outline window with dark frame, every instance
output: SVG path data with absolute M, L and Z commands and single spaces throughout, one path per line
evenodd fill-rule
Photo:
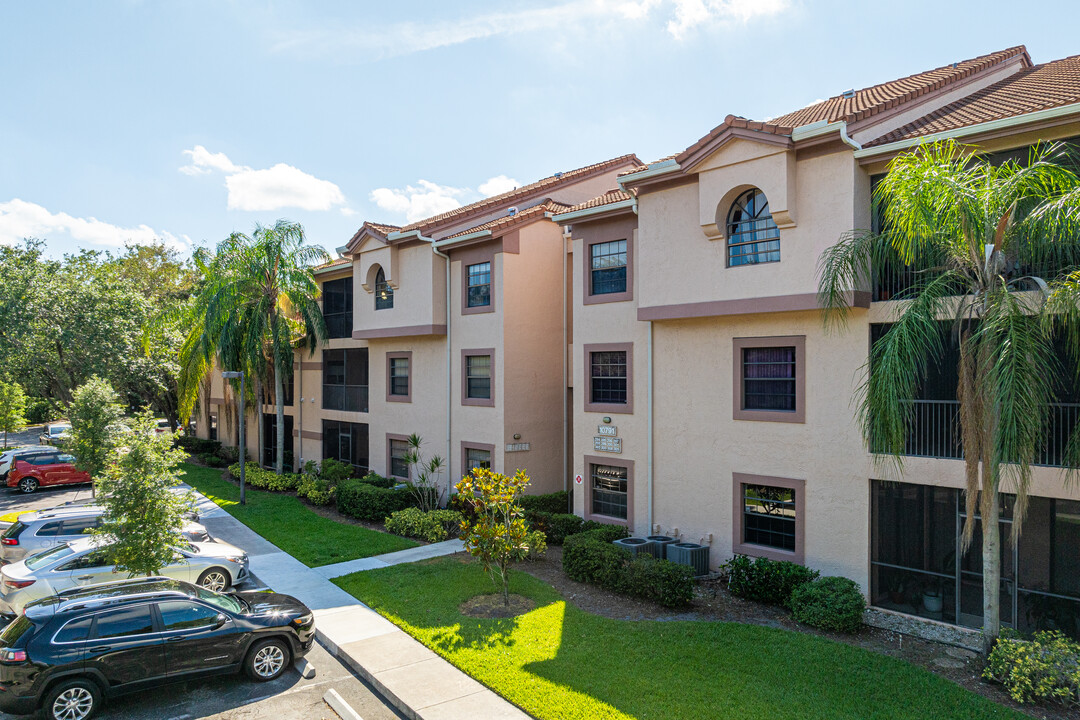
M 628 520 L 628 468 L 598 464 L 590 464 L 591 513 L 624 520 Z
M 376 273 L 374 293 L 375 295 L 375 310 L 392 309 L 394 305 L 394 290 L 386 281 L 384 270 L 380 267 Z
M 323 314 L 329 338 L 351 338 L 353 321 L 353 285 L 351 277 L 328 281 L 323 284 Z
M 752 189 L 740 195 L 732 205 L 728 213 L 727 226 L 728 267 L 780 261 L 780 239 L 779 230 L 772 218 L 767 198 L 759 189 Z
M 491 261 L 467 266 L 467 306 L 471 308 L 491 305 Z
M 796 489 L 761 485 L 742 484 L 743 507 L 742 542 L 792 552 L 796 551 Z
M 596 243 L 590 246 L 591 286 L 591 294 L 596 295 L 627 292 L 627 240 L 618 240 L 608 242 Z
M 490 355 L 473 355 L 466 357 L 466 397 L 472 399 L 491 399 L 491 365 L 492 359 Z
M 474 448 L 466 448 L 466 472 L 470 472 L 476 468 L 491 469 L 491 454 L 489 450 Z
M 628 399 L 627 356 L 626 351 L 601 351 L 590 353 L 590 402 L 596 404 L 626 404 Z
M 361 474 L 369 470 L 369 448 L 368 425 L 363 423 L 353 423 L 329 420 L 322 420 L 323 459 L 331 458 L 353 466 Z
M 390 474 L 396 477 L 405 478 L 409 478 L 409 466 L 406 459 L 410 450 L 408 440 L 390 439 Z
M 208 439 L 214 441 L 218 440 L 218 415 L 214 413 L 209 415 Z
M 742 348 L 743 380 L 742 406 L 744 410 L 760 410 L 782 412 L 796 412 L 796 348 L 792 346 L 776 347 Z
M 323 409 L 359 412 L 368 412 L 368 348 L 353 348 L 355 349 L 323 350 L 323 394 L 322 405 Z
M 393 357 L 389 359 L 389 375 L 390 383 L 389 394 L 395 396 L 407 396 L 411 393 L 409 387 L 410 377 L 409 357 Z

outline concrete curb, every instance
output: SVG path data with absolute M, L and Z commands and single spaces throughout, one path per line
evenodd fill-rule
M 324 701 L 344 720 L 363 720 L 361 716 L 345 701 L 335 689 L 331 688 L 323 696 Z
M 382 682 L 351 656 L 345 652 L 324 633 L 316 625 L 316 636 L 321 643 L 331 654 L 363 679 L 400 712 L 411 720 L 423 720 L 411 707 L 405 703 Z

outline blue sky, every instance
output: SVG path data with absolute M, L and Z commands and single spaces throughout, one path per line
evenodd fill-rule
M 364 219 L 401 224 L 552 174 L 632 151 L 647 161 L 681 150 L 732 113 L 756 119 L 770 118 L 832 95 L 1022 43 L 1037 63 L 1080 53 L 1074 22 L 1075 4 L 980 2 L 836 2 L 808 0 L 554 0 L 550 2 L 137 2 L 36 2 L 0 0 L 0 56 L 5 100 L 0 117 L 0 243 L 30 235 L 46 239 L 52 256 L 84 247 L 103 250 L 160 237 L 185 251 L 283 217 L 303 223 L 311 240 L 331 249 L 345 243 Z

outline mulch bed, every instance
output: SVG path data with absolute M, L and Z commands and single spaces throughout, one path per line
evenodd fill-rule
M 821 631 L 795 622 L 786 610 L 734 597 L 728 592 L 726 582 L 719 579 L 698 581 L 693 604 L 690 608 L 677 612 L 652 603 L 616 594 L 598 587 L 570 580 L 562 570 L 562 547 L 551 546 L 543 559 L 517 564 L 517 568 L 555 587 L 565 599 L 584 611 L 615 619 L 668 621 L 679 620 L 723 621 L 762 625 L 811 634 L 898 658 L 929 670 L 997 703 L 1010 707 L 1042 720 L 1080 720 L 1080 711 L 1054 706 L 1022 706 L 1012 701 L 1002 687 L 981 679 L 983 661 L 976 653 L 908 635 L 866 626 L 858 633 L 851 635 Z

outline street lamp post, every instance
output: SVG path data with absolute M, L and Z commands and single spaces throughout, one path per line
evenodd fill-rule
M 244 405 L 245 383 L 245 373 L 242 371 L 224 371 L 221 376 L 225 379 L 240 379 L 240 394 L 238 403 L 239 407 L 239 436 L 240 484 L 240 505 L 246 505 L 245 491 L 246 457 L 245 426 L 245 410 Z

